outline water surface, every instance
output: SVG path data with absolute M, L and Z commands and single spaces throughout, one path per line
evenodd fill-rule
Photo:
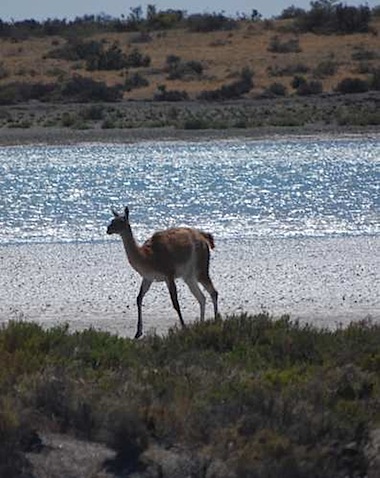
M 327 140 L 319 139 L 258 141 L 234 140 L 194 142 L 148 142 L 122 145 L 100 144 L 88 144 L 64 146 L 49 146 L 43 145 L 0 148 L 0 244 L 47 242 L 66 242 L 104 240 L 105 228 L 110 219 L 110 206 L 121 209 L 127 203 L 131 210 L 131 219 L 138 237 L 143 238 L 154 230 L 183 224 L 204 228 L 212 232 L 219 238 L 250 238 L 322 237 L 336 235 L 378 235 L 380 231 L 379 207 L 380 143 L 377 139 L 349 139 Z

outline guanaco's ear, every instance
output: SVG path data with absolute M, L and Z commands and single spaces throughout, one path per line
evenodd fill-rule
M 129 210 L 128 206 L 125 206 L 124 212 L 125 214 L 125 218 L 127 222 L 129 218 Z
M 114 216 L 115 217 L 119 217 L 119 216 L 118 212 L 114 209 L 112 208 L 111 210 Z

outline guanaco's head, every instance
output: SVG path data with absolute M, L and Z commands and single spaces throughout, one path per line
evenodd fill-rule
M 112 208 L 112 212 L 114 216 L 114 218 L 109 225 L 107 229 L 107 234 L 121 234 L 126 228 L 129 223 L 129 211 L 128 207 L 125 207 L 124 214 L 124 215 L 120 214 Z

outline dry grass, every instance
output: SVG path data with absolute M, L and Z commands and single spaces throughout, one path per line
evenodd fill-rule
M 254 71 L 254 81 L 255 87 L 250 93 L 251 97 L 259 94 L 275 81 L 281 82 L 289 88 L 293 76 L 271 77 L 268 73 L 269 68 L 280 68 L 299 63 L 306 65 L 309 69 L 308 77 L 312 78 L 314 69 L 319 63 L 328 59 L 336 63 L 337 67 L 334 75 L 321 80 L 325 91 L 330 91 L 344 78 L 348 76 L 366 77 L 358 73 L 359 61 L 352 59 L 352 54 L 359 49 L 378 52 L 378 38 L 375 33 L 380 30 L 380 19 L 375 19 L 371 26 L 371 32 L 366 34 L 340 35 L 329 35 L 301 34 L 297 36 L 301 51 L 297 53 L 272 53 L 267 50 L 273 35 L 278 35 L 282 43 L 296 36 L 292 33 L 284 33 L 285 21 L 272 21 L 269 29 L 265 21 L 254 24 L 241 21 L 239 29 L 227 32 L 193 33 L 183 30 L 173 30 L 165 32 L 151 32 L 152 41 L 145 43 L 132 43 L 137 33 L 107 33 L 94 36 L 92 39 L 106 41 L 109 45 L 116 41 L 124 52 L 128 53 L 137 47 L 142 53 L 150 56 L 151 64 L 149 68 L 141 68 L 139 72 L 151 82 L 148 87 L 125 93 L 125 99 L 152 99 L 158 85 L 166 84 L 168 89 L 184 90 L 193 98 L 203 90 L 219 88 L 223 84 L 230 82 L 242 68 L 247 67 Z M 100 71 L 88 72 L 82 63 L 46 58 L 47 53 L 58 45 L 63 46 L 65 39 L 57 37 L 46 37 L 14 42 L 7 40 L 0 40 L 0 55 L 3 69 L 8 75 L 0 81 L 0 85 L 12 81 L 48 82 L 57 81 L 57 77 L 78 74 L 91 76 L 93 79 L 105 81 L 109 86 L 124 82 L 125 71 Z M 178 81 L 168 80 L 164 67 L 168 55 L 176 55 L 185 61 L 195 60 L 201 62 L 204 68 L 202 79 Z M 380 67 L 380 54 L 369 62 L 371 67 L 376 68 Z

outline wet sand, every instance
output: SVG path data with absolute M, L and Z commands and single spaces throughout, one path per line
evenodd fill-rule
M 244 312 L 255 313 L 266 311 L 275 317 L 287 314 L 293 319 L 323 327 L 334 327 L 369 318 L 380 322 L 380 237 L 337 237 L 333 238 L 216 240 L 216 248 L 212 255 L 210 274 L 219 293 L 221 315 Z M 109 239 L 103 242 L 91 243 L 15 245 L 0 246 L 0 323 L 15 320 L 37 321 L 45 326 L 67 323 L 72 331 L 90 327 L 132 337 L 136 327 L 136 299 L 141 279 L 129 266 L 120 240 Z M 145 297 L 143 311 L 145 332 L 166 333 L 169 328 L 178 325 L 178 319 L 171 305 L 168 292 L 164 284 L 156 282 Z M 199 315 L 199 306 L 182 281 L 178 280 L 179 298 L 185 322 L 193 322 Z M 206 317 L 212 317 L 212 301 L 207 297 Z

